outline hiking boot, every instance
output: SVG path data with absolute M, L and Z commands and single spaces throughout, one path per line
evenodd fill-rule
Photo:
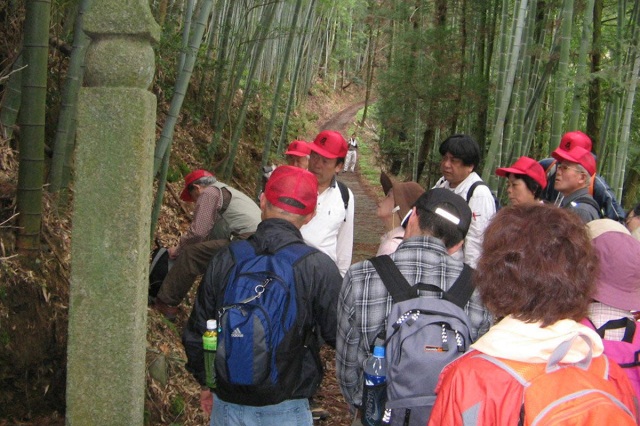
M 330 415 L 330 413 L 316 402 L 314 400 L 310 400 L 310 407 L 312 415 L 314 421 L 319 421 L 327 419 Z
M 172 306 L 167 304 L 163 302 L 158 298 L 156 298 L 154 303 L 150 306 L 161 313 L 170 321 L 174 322 L 180 309 L 178 306 Z

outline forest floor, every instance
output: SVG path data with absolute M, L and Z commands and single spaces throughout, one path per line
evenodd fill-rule
M 182 310 L 174 324 L 165 320 L 155 311 L 149 309 L 149 321 L 147 363 L 152 371 L 154 365 L 162 365 L 163 374 L 148 373 L 147 387 L 148 391 L 147 410 L 152 425 L 207 425 L 207 418 L 199 407 L 199 393 L 198 386 L 184 368 L 184 353 L 180 340 L 180 335 L 190 313 L 197 286 L 194 286 L 187 299 L 182 305 Z M 381 187 L 373 185 L 365 180 L 360 173 L 360 163 L 354 173 L 340 173 L 338 178 L 352 190 L 355 200 L 355 218 L 353 263 L 363 260 L 375 255 L 381 236 L 385 231 L 382 222 L 376 217 L 377 201 L 382 195 Z M 315 425 L 328 426 L 347 426 L 351 424 L 351 417 L 336 380 L 335 367 L 335 351 L 326 345 L 320 350 L 325 370 L 325 376 L 315 400 L 330 413 L 330 417 L 322 421 L 317 421 Z M 354 125 L 354 118 L 363 105 L 360 101 L 349 105 L 318 123 L 318 130 L 329 129 L 340 130 L 345 136 Z M 362 130 L 359 134 L 361 145 L 374 138 Z M 377 165 L 367 164 L 368 168 L 377 168 Z M 164 372 L 168 372 L 167 377 L 163 377 Z
M 36 273 L 24 267 L 9 248 L 14 244 L 12 228 L 7 223 L 15 210 L 15 183 L 17 175 L 17 154 L 9 144 L 0 144 L 0 417 L 0 425 L 64 425 L 66 354 L 71 222 L 66 212 L 58 210 L 54 198 L 46 193 L 44 199 L 42 261 Z M 184 367 L 185 357 L 180 337 L 195 296 L 195 285 L 174 324 L 152 309 L 148 310 L 147 357 L 147 379 L 145 403 L 145 425 L 207 425 L 208 419 L 199 407 L 199 387 Z M 364 180 L 358 166 L 355 173 L 340 173 L 339 179 L 346 183 L 354 194 L 356 206 L 353 263 L 375 255 L 383 227 L 376 215 L 376 203 L 382 192 L 379 185 Z M 307 109 L 318 115 L 312 134 L 299 136 L 310 141 L 319 130 L 331 128 L 340 131 L 346 136 L 356 128 L 354 118 L 363 105 L 361 94 L 343 92 L 337 98 L 319 92 L 307 101 Z M 317 425 L 350 425 L 351 419 L 335 378 L 335 352 L 325 345 L 321 353 L 325 368 L 325 378 L 316 399 L 332 415 Z M 173 244 L 182 229 L 188 225 L 190 214 L 178 198 L 181 182 L 169 183 L 156 236 L 162 245 Z M 208 140 L 206 127 L 187 124 L 186 129 L 176 129 L 175 152 L 192 165 L 197 165 L 197 149 L 193 149 L 199 140 Z M 370 144 L 375 152 L 375 135 L 361 128 L 357 133 L 360 144 Z M 235 179 L 231 183 L 242 190 L 247 184 Z M 377 165 L 369 164 L 366 168 L 377 170 Z
M 161 418 L 155 419 L 152 424 L 169 424 L 180 422 L 184 425 L 202 425 L 207 420 L 199 408 L 197 399 L 199 394 L 195 383 L 181 365 L 177 365 L 170 360 L 184 360 L 179 338 L 180 332 L 185 325 L 191 306 L 183 306 L 183 311 L 175 324 L 170 324 L 158 317 L 157 313 L 150 310 L 150 324 L 156 324 L 157 328 L 152 325 L 149 330 L 148 339 L 151 345 L 157 347 L 160 353 L 166 353 L 170 372 L 169 383 L 164 387 L 155 380 L 148 381 L 149 392 L 158 392 L 151 400 L 164 401 L 161 405 L 177 400 L 175 391 L 191 397 L 186 397 L 184 410 L 171 419 L 166 417 L 166 410 L 159 410 L 164 412 Z M 384 227 L 376 215 L 378 197 L 382 196 L 382 188 L 373 186 L 361 177 L 359 163 L 355 173 L 340 173 L 338 178 L 352 190 L 355 200 L 355 219 L 353 263 L 363 260 L 375 255 Z M 325 370 L 325 376 L 315 400 L 331 414 L 328 418 L 315 424 L 324 426 L 347 426 L 351 424 L 351 417 L 336 380 L 335 367 L 335 351 L 326 345 L 322 348 L 321 355 Z M 364 104 L 359 102 L 348 106 L 318 125 L 319 130 L 326 129 L 340 130 L 344 135 L 353 124 L 356 114 Z M 192 289 L 189 300 L 193 300 L 195 293 Z M 156 340 L 159 346 L 153 345 Z

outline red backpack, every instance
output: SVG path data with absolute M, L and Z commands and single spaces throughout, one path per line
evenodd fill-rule
M 535 364 L 495 358 L 485 354 L 480 355 L 510 374 L 524 386 L 524 395 L 520 413 L 520 425 L 531 426 L 535 425 L 542 426 L 558 425 L 567 426 L 636 425 L 636 420 L 631 409 L 622 402 L 623 398 L 621 391 L 614 382 L 609 380 L 609 370 L 612 366 L 606 356 L 592 358 L 592 351 L 581 361 L 575 364 L 560 364 L 560 360 L 567 354 L 576 337 L 561 343 L 553 352 L 547 364 Z M 586 336 L 581 336 L 591 347 L 591 340 Z
M 626 374 L 634 390 L 636 397 L 640 399 L 640 333 L 636 333 L 637 322 L 629 318 L 622 318 L 609 321 L 598 329 L 587 317 L 580 322 L 584 325 L 591 328 L 597 332 L 603 340 L 604 348 L 604 353 L 621 367 Z M 625 332 L 622 341 L 610 340 L 605 339 L 605 330 L 624 329 Z

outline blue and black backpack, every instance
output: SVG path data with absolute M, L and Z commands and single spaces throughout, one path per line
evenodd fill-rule
M 290 398 L 302 373 L 302 362 L 307 336 L 313 330 L 307 330 L 303 325 L 309 314 L 297 293 L 294 274 L 294 265 L 303 258 L 318 250 L 301 243 L 290 244 L 273 253 L 257 253 L 249 240 L 231 243 L 230 247 L 236 266 L 231 270 L 218 312 L 219 331 L 217 352 L 215 362 L 219 396 L 229 402 L 258 406 L 275 404 Z

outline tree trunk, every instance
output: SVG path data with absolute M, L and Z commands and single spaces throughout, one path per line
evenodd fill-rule
M 214 103 L 212 109 L 212 117 L 211 121 L 212 131 L 212 139 L 207 149 L 210 162 L 216 152 L 221 135 L 222 131 L 221 126 L 222 116 L 220 112 L 222 103 L 224 98 L 223 91 L 223 84 L 225 80 L 225 72 L 227 60 L 227 51 L 229 43 L 234 9 L 236 1 L 229 1 L 227 5 L 218 53 L 216 61 L 216 66 L 214 72 L 214 86 L 213 90 L 214 98 Z
M 565 97 L 567 89 L 570 50 L 571 46 L 571 35 L 573 16 L 573 0 L 564 0 L 562 12 L 561 27 L 560 57 L 558 65 L 558 69 L 555 75 L 555 88 L 553 96 L 553 116 L 551 125 L 550 138 L 551 145 L 549 149 L 554 149 L 559 143 L 564 130 L 564 115 Z
M 246 84 L 242 102 L 229 145 L 229 155 L 226 160 L 223 173 L 223 177 L 228 180 L 231 178 L 242 130 L 243 130 L 244 122 L 249 103 L 253 96 L 253 81 L 257 67 L 258 62 L 260 59 L 265 46 L 266 36 L 271 27 L 275 13 L 277 2 L 264 6 L 267 8 L 262 16 L 257 32 L 258 36 L 254 40 L 254 47 L 246 52 L 251 52 L 251 63 L 248 74 L 246 77 L 247 84 Z
M 70 179 L 63 179 L 67 154 L 73 151 L 73 146 L 75 142 L 75 127 L 78 93 L 81 86 L 84 72 L 84 58 L 90 40 L 83 30 L 83 17 L 94 0 L 81 0 L 74 28 L 73 49 L 70 59 L 66 79 L 61 97 L 61 108 L 54 142 L 53 155 L 49 180 L 49 192 L 58 192 L 62 187 L 63 182 L 68 183 Z
M 4 95 L 0 104 L 0 127 L 2 131 L 2 137 L 9 139 L 12 137 L 14 129 L 17 119 L 20 107 L 22 95 L 22 77 L 24 72 L 23 57 L 22 53 L 15 59 L 11 73 L 8 78 Z
M 376 19 L 375 28 L 375 38 L 374 35 L 374 23 L 370 21 L 374 18 L 368 20 L 368 34 L 369 44 L 366 66 L 366 79 L 365 100 L 363 114 L 360 122 L 360 126 L 363 127 L 365 123 L 367 116 L 373 81 L 375 58 L 377 47 L 377 43 L 379 35 L 378 21 Z M 371 1 L 369 3 L 369 8 L 370 14 L 373 14 L 375 3 Z
M 505 86 L 502 92 L 502 96 L 499 100 L 499 107 L 496 122 L 493 129 L 489 151 L 486 159 L 482 176 L 484 181 L 489 182 L 494 173 L 497 158 L 502 149 L 502 141 L 504 128 L 514 85 L 515 73 L 522 42 L 522 36 L 527 8 L 528 4 L 528 0 L 521 0 L 519 6 L 515 33 L 510 56 L 508 69 L 506 73 Z
M 602 38 L 602 22 L 603 0 L 595 0 L 593 11 L 593 22 L 592 49 L 590 53 L 591 63 L 591 73 L 593 77 L 590 81 L 588 91 L 588 97 L 587 120 L 586 132 L 592 139 L 594 147 L 593 152 L 598 155 L 601 151 L 600 146 L 600 132 L 602 124 L 601 89 L 601 79 L 598 74 L 601 70 L 602 46 L 601 40 Z
M 282 56 L 278 57 L 278 61 L 281 62 L 279 74 L 274 92 L 269 121 L 265 135 L 262 159 L 262 167 L 268 165 L 272 142 L 272 135 L 275 124 L 280 98 L 280 96 L 288 67 L 291 50 L 297 29 L 298 25 L 298 19 L 302 5 L 302 0 L 296 0 L 294 12 L 289 33 L 287 39 L 285 49 Z M 260 169 L 256 182 L 261 182 L 262 173 Z
M 151 220 L 151 235 L 154 235 L 156 225 L 162 203 L 165 185 L 167 167 L 166 162 L 163 167 L 163 161 L 167 162 L 170 155 L 171 145 L 173 141 L 173 135 L 175 127 L 186 93 L 200 46 L 202 42 L 204 32 L 213 4 L 213 0 L 203 0 L 188 47 L 183 68 L 178 76 L 175 87 L 171 103 L 161 135 L 154 152 L 154 162 L 153 175 L 156 176 L 162 167 L 163 175 L 159 177 L 160 184 L 156 193 Z
M 190 35 L 191 25 L 194 8 L 194 0 L 187 0 L 187 5 L 186 9 L 184 13 L 183 22 L 182 43 L 177 72 L 178 76 L 182 71 L 184 66 L 185 60 L 187 53 Z
M 283 151 L 284 141 L 286 140 L 288 132 L 288 123 L 291 111 L 295 104 L 295 97 L 298 86 L 298 82 L 305 51 L 305 46 L 309 32 L 315 4 L 315 0 L 311 0 L 308 8 L 302 35 L 299 43 L 297 56 L 289 91 L 288 98 L 277 148 L 277 155 L 281 155 Z
M 24 63 L 27 67 L 22 80 L 23 99 L 19 116 L 21 131 L 19 147 L 19 169 L 17 195 L 17 208 L 19 215 L 19 230 L 17 243 L 18 251 L 29 258 L 36 259 L 40 249 L 40 231 L 42 216 L 42 197 L 44 178 L 44 154 L 45 120 L 48 48 L 51 0 L 27 0 L 24 28 Z
M 160 169 L 162 160 L 166 152 L 170 150 L 174 131 L 185 96 L 197 57 L 200 45 L 201 45 L 205 28 L 213 5 L 213 0 L 203 0 L 199 14 L 197 18 L 185 60 L 184 66 L 179 75 L 175 85 L 174 93 L 162 133 L 156 147 L 154 155 L 154 164 L 153 175 L 157 175 Z
M 582 102 L 585 97 L 588 80 L 588 73 L 587 64 L 589 51 L 592 47 L 590 37 L 593 32 L 593 22 L 594 0 L 587 0 L 583 20 L 583 26 L 579 52 L 577 60 L 577 64 L 576 81 L 574 89 L 574 94 L 571 113 L 566 130 L 571 131 L 579 129 L 579 125 L 582 106 Z

